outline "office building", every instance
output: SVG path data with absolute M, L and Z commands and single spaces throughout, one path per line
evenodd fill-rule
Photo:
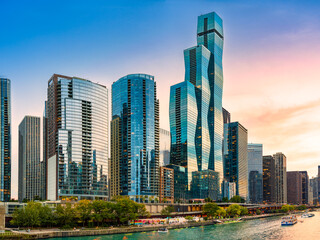
M 159 139 L 160 145 L 160 166 L 165 166 L 169 164 L 170 164 L 170 157 L 171 139 L 170 132 L 164 129 L 161 129 L 160 127 L 160 141 Z
M 0 123 L 1 128 L 0 151 L 0 170 L 1 168 L 0 177 L 0 201 L 7 202 L 10 200 L 11 196 L 11 83 L 9 79 L 4 78 L 0 78 L 0 101 L 1 99 L 0 108 L 0 116 L 1 114 Z
M 268 203 L 272 203 L 276 200 L 274 198 L 275 182 L 275 162 L 273 156 L 269 155 L 267 156 L 263 156 L 263 202 Z
M 47 120 L 46 127 L 46 137 L 44 146 L 46 146 L 47 184 L 47 199 L 52 200 L 73 198 L 80 199 L 108 199 L 108 134 L 109 124 L 108 115 L 108 92 L 105 86 L 83 79 L 54 74 L 48 82 L 46 109 L 45 115 Z
M 288 171 L 287 174 L 287 202 L 290 204 L 298 204 L 298 205 L 302 204 L 302 174 L 298 171 Z
M 172 164 L 170 164 L 165 167 L 172 169 L 173 169 L 174 177 L 174 202 L 183 202 L 187 199 L 189 198 L 189 191 L 187 190 L 186 179 L 185 179 L 187 175 L 186 173 L 187 169 L 188 168 Z
M 109 175 L 110 179 L 109 184 L 110 194 L 110 198 L 120 195 L 120 172 L 121 150 L 122 141 L 121 132 L 121 121 L 120 117 L 116 116 L 114 116 L 111 122 L 111 140 L 110 138 L 111 146 L 111 157 L 109 161 L 110 165 L 109 166 Z
M 120 164 L 120 194 L 125 195 L 136 201 L 142 201 L 142 199 L 152 196 L 156 197 L 159 193 L 159 101 L 157 98 L 156 83 L 153 76 L 145 74 L 132 74 L 121 78 L 112 84 L 112 119 L 119 118 L 119 127 L 121 131 L 121 138 L 120 150 L 115 149 L 111 150 L 121 155 Z M 110 158 L 112 162 L 118 160 Z M 110 134 L 114 137 L 114 132 Z M 116 149 L 116 146 L 111 147 Z
M 222 186 L 222 192 L 223 198 L 227 198 L 229 200 L 234 196 L 236 195 L 236 183 L 234 182 L 223 181 Z
M 209 169 L 208 170 L 196 171 L 192 173 L 191 194 L 191 198 L 194 199 L 204 199 L 209 198 L 216 201 L 218 200 L 217 196 L 219 196 L 219 189 L 220 191 L 219 184 L 219 173 Z
M 275 203 L 287 203 L 287 188 L 286 163 L 286 156 L 282 153 L 280 152 L 273 155 L 275 164 Z
M 26 199 L 30 201 L 30 200 L 39 199 L 41 194 L 41 177 L 40 154 L 40 118 L 31 116 L 25 116 L 19 126 L 19 137 L 18 135 L 19 143 L 19 176 L 18 197 L 19 203 Z
M 224 141 L 224 147 L 225 151 L 224 160 L 224 177 L 227 182 L 236 182 L 236 194 L 248 201 L 248 147 L 248 137 L 247 130 L 238 122 L 232 122 L 223 126 L 225 127 L 224 134 L 225 132 Z
M 309 200 L 308 201 L 309 188 L 308 190 L 309 186 L 309 177 L 307 171 L 300 171 L 298 172 L 302 174 L 302 204 L 308 204 Z
M 262 203 L 263 201 L 263 167 L 262 169 L 263 163 L 263 148 L 262 144 L 257 144 L 252 143 L 248 144 L 248 162 L 249 192 L 249 202 L 254 203 Z
M 318 177 L 313 177 L 315 178 L 310 179 L 310 187 L 312 190 L 312 201 L 313 205 L 318 205 L 319 203 L 319 194 L 318 187 L 319 189 L 318 185 L 319 181 Z
M 162 203 L 174 203 L 174 170 L 170 168 L 162 167 L 160 167 L 160 175 L 159 194 L 159 202 Z

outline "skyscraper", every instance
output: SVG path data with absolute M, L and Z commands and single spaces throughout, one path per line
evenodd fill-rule
M 269 155 L 267 156 L 263 156 L 263 201 L 266 203 L 271 203 L 275 202 L 275 192 L 274 194 L 275 188 L 275 161 L 273 156 Z
M 287 201 L 287 188 L 286 161 L 286 156 L 282 153 L 280 152 L 273 155 L 275 164 L 275 202 L 278 203 L 286 203 Z
M 249 199 L 251 203 L 262 203 L 263 199 L 263 170 L 262 166 L 263 166 L 262 160 L 263 152 L 263 148 L 262 144 L 255 144 L 252 143 L 248 144 L 248 166 L 249 188 Z
M 302 204 L 302 174 L 298 171 L 288 171 L 287 174 L 287 202 L 291 204 Z
M 110 181 L 109 180 L 110 185 L 109 187 L 110 191 L 110 198 L 120 195 L 120 172 L 121 150 L 122 141 L 121 132 L 121 121 L 120 117 L 116 116 L 114 116 L 111 122 L 111 157 L 109 161 L 110 161 L 110 177 L 109 175 Z
M 160 141 L 159 139 L 160 145 L 160 158 L 159 165 L 161 166 L 165 166 L 169 164 L 170 164 L 170 156 L 171 138 L 170 131 L 165 130 L 160 128 Z
M 236 194 L 248 201 L 248 141 L 248 137 L 247 130 L 238 122 L 232 122 L 224 125 L 225 129 L 224 143 L 226 151 L 224 157 L 224 178 L 229 182 L 236 182 Z
M 21 203 L 25 199 L 29 200 L 33 200 L 37 196 L 39 199 L 41 196 L 41 189 L 45 186 L 41 186 L 41 177 L 40 154 L 40 118 L 31 116 L 25 116 L 19 126 L 19 179 L 18 198 Z
M 302 174 L 302 191 L 301 189 L 302 193 L 302 204 L 308 204 L 309 200 L 308 202 L 308 195 L 309 189 L 308 191 L 309 185 L 309 177 L 307 171 L 299 171 L 300 174 Z
M 107 180 L 108 168 L 108 131 L 109 127 L 108 114 L 108 92 L 105 86 L 83 79 L 54 74 L 48 82 L 48 87 L 46 107 L 46 114 L 47 121 L 46 128 L 47 137 L 45 141 L 46 150 L 47 180 L 47 198 L 50 200 L 62 199 L 72 197 L 79 199 L 93 199 L 97 198 L 106 199 L 108 196 L 108 184 Z
M 112 113 L 113 119 L 119 117 L 119 126 L 121 139 L 120 152 L 120 194 L 129 196 L 132 200 L 140 201 L 143 196 L 158 196 L 159 186 L 159 100 L 157 99 L 156 84 L 153 76 L 145 74 L 132 74 L 121 78 L 112 84 Z M 115 134 L 111 133 L 112 137 Z M 111 158 L 111 161 L 116 160 Z
M 0 121 L 1 132 L 0 145 L 0 170 L 1 168 L 0 175 L 0 201 L 4 201 L 6 202 L 10 200 L 11 194 L 11 83 L 9 79 L 4 78 L 0 78 L 0 101 L 1 99 L 0 108 L 0 116 L 1 114 Z

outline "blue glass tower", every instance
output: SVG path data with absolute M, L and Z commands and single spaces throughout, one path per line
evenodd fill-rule
M 153 76 L 145 74 L 132 74 L 121 78 L 112 84 L 112 113 L 113 119 L 119 117 L 120 125 L 117 131 L 122 131 L 117 135 L 122 137 L 119 146 L 120 158 L 120 194 L 129 196 L 132 200 L 140 201 L 143 196 L 158 196 L 159 177 L 159 102 L 156 96 L 156 83 Z
M 4 78 L 0 78 L 0 121 L 1 132 L 0 145 L 0 201 L 6 202 L 10 200 L 11 194 L 11 83 L 9 79 Z

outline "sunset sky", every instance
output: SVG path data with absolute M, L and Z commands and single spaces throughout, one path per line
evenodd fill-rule
M 282 152 L 287 156 L 288 170 L 307 170 L 310 176 L 315 176 L 320 162 L 320 5 L 317 1 L 230 1 L 226 0 L 214 1 L 102 1 L 18 1 L 0 0 L 1 19 L 0 24 L 0 76 L 11 79 L 12 87 L 12 187 L 13 197 L 17 197 L 18 155 L 18 126 L 25 115 L 42 116 L 48 79 L 55 73 L 84 78 L 106 85 L 110 90 L 112 82 L 125 75 L 132 73 L 145 73 L 154 75 L 157 82 L 160 105 L 161 128 L 169 129 L 169 117 L 168 110 L 170 86 L 184 80 L 184 67 L 183 50 L 196 45 L 196 34 L 197 16 L 214 11 L 218 13 L 223 20 L 225 37 L 223 62 L 224 72 L 224 82 L 223 105 L 231 114 L 231 121 L 238 121 L 248 129 L 249 142 L 262 143 L 264 155 Z

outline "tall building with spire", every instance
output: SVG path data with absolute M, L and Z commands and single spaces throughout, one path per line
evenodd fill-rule
M 210 170 L 216 173 L 210 173 L 213 179 L 212 182 L 218 182 L 217 190 L 219 196 L 215 196 L 215 200 L 221 197 L 220 188 L 223 178 L 222 138 L 223 134 L 222 98 L 223 82 L 222 63 L 223 35 L 222 20 L 216 13 L 212 12 L 198 17 L 197 38 L 197 46 L 184 50 L 185 70 L 185 82 L 189 82 L 193 85 L 182 83 L 177 84 L 171 87 L 170 98 L 170 126 L 172 138 L 171 147 L 171 158 L 170 163 L 176 165 L 186 167 L 186 180 L 187 189 L 189 189 L 192 181 L 192 175 L 197 176 L 203 175 L 200 172 Z M 187 123 L 184 130 L 177 128 L 179 121 Z M 181 101 L 184 98 L 188 99 L 186 104 L 182 108 Z M 186 94 L 181 99 L 176 97 L 179 92 Z M 177 156 L 176 154 L 179 149 L 185 153 Z M 179 139 L 188 139 L 188 142 L 179 142 Z M 186 194 L 192 198 L 196 198 L 200 196 L 193 196 Z M 195 164 L 192 156 L 195 152 Z M 199 192 L 196 188 L 192 192 Z M 200 171 L 196 174 L 191 173 L 196 171 Z M 192 187 L 198 187 L 195 183 Z M 183 132 L 186 136 L 181 136 Z M 179 144 L 184 144 L 180 148 Z M 187 164 L 181 165 L 182 162 Z M 181 89 L 188 89 L 183 91 Z

